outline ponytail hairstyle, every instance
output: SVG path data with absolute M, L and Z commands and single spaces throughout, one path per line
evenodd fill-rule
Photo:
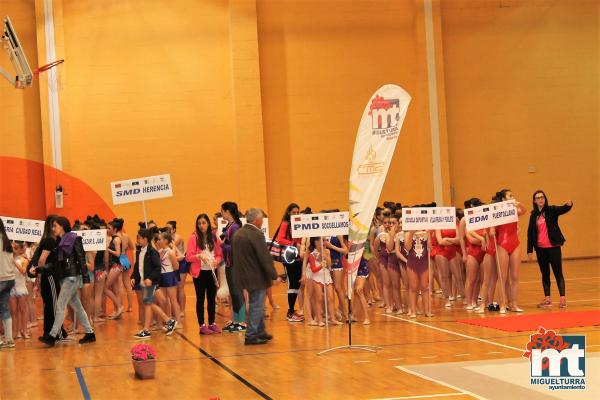
M 306 208 L 302 210 L 301 209 L 300 214 L 311 214 L 313 213 L 311 207 L 307 206 L 308 207 L 304 207 Z
M 214 251 L 215 245 L 215 240 L 214 242 L 212 227 L 210 219 L 207 214 L 202 213 L 198 215 L 196 220 L 195 229 L 197 241 L 197 246 L 204 251 L 207 245 L 210 251 Z M 205 220 L 208 225 L 206 234 L 206 238 L 205 236 L 198 226 L 198 222 L 202 219 Z
M 161 237 L 165 240 L 166 240 L 168 244 L 171 244 L 173 240 L 172 235 L 166 230 L 164 230 L 160 232 L 160 237 Z
M 170 220 L 172 221 L 167 221 L 167 223 L 166 224 L 171 226 L 172 228 L 172 233 L 175 233 L 177 229 L 177 222 L 174 220 Z
M 502 189 L 496 193 L 495 198 L 496 198 L 498 202 L 504 201 L 506 197 L 506 194 L 512 191 L 509 189 Z
M 140 227 L 140 231 L 143 230 L 147 230 L 147 226 L 145 222 L 138 222 L 138 226 Z
M 229 201 L 222 203 L 221 208 L 223 211 L 227 211 L 231 214 L 233 218 L 235 223 L 237 223 L 241 228 L 242 224 L 240 218 L 240 214 L 237 203 Z
M 6 233 L 6 231 L 3 220 L 0 217 L 0 236 L 2 243 L 2 250 L 5 252 L 9 253 L 13 253 L 13 249 L 10 241 Z
M 110 223 L 110 224 L 117 232 L 121 232 L 123 228 L 124 224 L 124 219 L 120 218 L 114 218 Z

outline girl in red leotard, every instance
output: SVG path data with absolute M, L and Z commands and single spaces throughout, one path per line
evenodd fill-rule
M 433 251 L 435 255 L 434 260 L 440 275 L 440 281 L 442 292 L 442 296 L 445 301 L 445 307 L 452 307 L 449 299 L 452 293 L 451 280 L 450 282 L 451 272 L 450 264 L 455 261 L 457 253 L 456 246 L 459 242 L 459 239 L 457 235 L 457 229 L 449 229 L 447 230 L 436 230 L 432 238 L 432 243 Z M 453 269 L 456 273 L 456 268 Z
M 518 223 L 516 222 L 495 227 L 492 231 L 492 235 L 495 235 L 497 243 L 497 250 L 500 267 L 500 275 L 501 280 L 500 284 L 506 286 L 507 279 L 510 279 L 510 288 L 506 294 L 509 305 L 505 304 L 503 298 L 500 307 L 500 313 L 506 313 L 507 308 L 514 312 L 524 312 L 518 306 L 518 294 L 519 272 L 521 260 L 521 255 L 520 242 L 518 236 Z M 496 193 L 496 199 L 503 201 L 514 200 L 518 216 L 525 214 L 526 210 L 515 198 L 510 189 L 503 189 Z
M 485 232 L 482 228 L 481 230 L 466 232 L 467 263 L 466 261 L 466 285 L 465 289 L 466 293 L 467 310 L 479 310 L 477 303 L 478 296 L 480 287 L 479 283 L 483 278 L 482 276 L 481 265 L 483 261 L 487 247 L 485 236 Z

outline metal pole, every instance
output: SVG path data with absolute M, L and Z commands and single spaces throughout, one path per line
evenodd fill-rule
M 325 308 L 325 316 L 326 322 L 325 322 L 327 329 L 329 325 L 328 320 L 328 305 L 327 296 L 326 285 L 325 281 L 323 285 L 323 289 Z M 320 239 L 321 245 L 321 262 L 322 268 L 326 268 L 323 266 L 325 262 L 324 253 L 325 249 L 324 248 L 324 241 L 322 235 Z
M 145 202 L 146 201 L 142 200 L 142 205 L 144 217 L 144 221 L 146 225 L 146 228 L 148 228 L 147 216 Z
M 501 290 L 503 303 L 506 308 L 507 306 L 507 301 L 505 289 L 505 283 L 502 277 L 501 267 L 499 259 L 498 248 L 497 240 L 496 239 L 496 235 L 494 234 L 495 255 L 497 267 L 498 277 L 500 282 L 500 286 Z

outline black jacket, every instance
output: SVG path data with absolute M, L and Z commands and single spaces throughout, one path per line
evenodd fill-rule
M 38 270 L 44 273 L 52 273 L 60 279 L 65 279 L 63 278 L 81 276 L 83 280 L 83 283 L 90 283 L 90 279 L 87 270 L 86 256 L 81 237 L 77 236 L 73 245 L 73 250 L 70 255 L 66 255 L 62 261 L 56 261 L 53 263 L 48 263 L 43 266 L 38 266 Z
M 159 282 L 161 274 L 161 263 L 160 256 L 157 250 L 155 250 L 151 244 L 148 244 L 147 250 L 145 254 L 144 261 L 144 279 L 150 279 L 154 285 L 157 285 Z M 136 259 L 133 272 L 132 277 L 135 281 L 135 285 L 139 285 L 141 280 L 141 276 L 139 270 L 139 258 L 141 249 L 136 251 Z
M 245 289 L 249 291 L 269 288 L 277 277 L 277 273 L 273 265 L 273 261 L 265 243 L 265 238 L 261 230 L 251 224 L 247 224 L 238 230 L 233 238 L 232 249 L 232 254 L 235 261 L 233 271 L 233 275 L 235 286 L 240 289 Z
M 538 234 L 537 225 L 537 219 L 540 214 L 543 213 L 546 221 L 548 235 L 550 242 L 553 246 L 562 246 L 566 240 L 565 239 L 558 225 L 558 217 L 570 211 L 572 206 L 565 205 L 561 206 L 548 206 L 540 213 L 536 207 L 531 213 L 529 222 L 528 231 L 527 253 L 532 253 L 534 249 L 537 249 L 537 238 Z

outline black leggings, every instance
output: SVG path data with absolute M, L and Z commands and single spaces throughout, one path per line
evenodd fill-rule
M 550 296 L 551 291 L 550 270 L 550 265 L 551 265 L 557 284 L 559 290 L 560 296 L 565 296 L 565 282 L 562 270 L 562 260 L 561 247 L 552 247 L 550 248 L 536 248 L 537 258 L 541 273 L 544 292 L 545 296 Z
M 198 278 L 193 278 L 193 281 L 196 294 L 196 312 L 199 325 L 201 326 L 205 324 L 204 305 L 205 295 L 208 303 L 208 315 L 209 325 L 211 325 L 215 322 L 216 302 L 216 295 L 217 289 L 211 271 L 207 270 L 201 270 Z
M 242 307 L 244 307 L 244 299 L 242 291 L 237 289 L 234 283 L 232 266 L 226 266 L 226 279 L 232 301 L 232 305 L 234 312 L 239 313 Z M 236 321 L 239 322 L 244 322 L 242 321 Z
M 56 304 L 60 291 L 60 285 L 58 280 L 52 275 L 39 274 L 37 279 L 41 279 L 40 286 L 41 297 L 42 297 L 44 308 L 44 335 L 49 335 L 55 320 L 55 310 Z M 59 338 L 67 338 L 67 333 L 62 326 L 59 334 Z
M 287 292 L 288 300 L 288 315 L 295 311 L 295 306 L 299 290 L 301 285 L 300 280 L 302 276 L 302 261 L 297 260 L 290 264 L 283 264 L 287 277 L 288 288 Z

